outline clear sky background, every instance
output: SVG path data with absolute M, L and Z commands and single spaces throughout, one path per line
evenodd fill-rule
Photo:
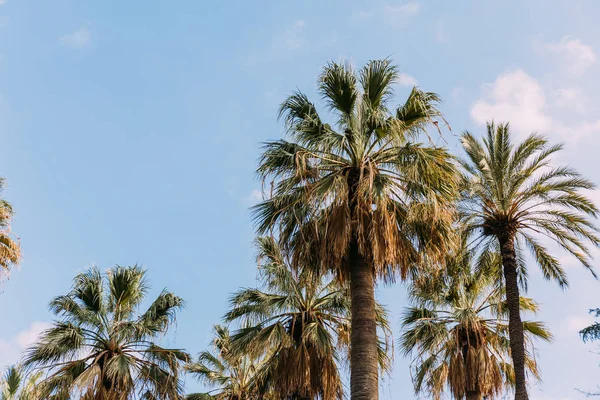
M 348 60 L 360 67 L 369 59 L 391 57 L 404 74 L 396 92 L 400 103 L 414 84 L 443 96 L 443 110 L 454 131 L 445 134 L 453 151 L 460 152 L 454 135 L 466 129 L 481 134 L 485 119 L 510 120 L 517 135 L 537 131 L 568 145 L 559 161 L 571 164 L 599 184 L 598 153 L 600 146 L 600 29 L 598 23 L 600 4 L 594 0 L 453 2 L 439 0 L 404 2 L 396 0 L 275 2 L 257 1 L 62 1 L 0 0 L 0 175 L 9 181 L 5 195 L 17 212 L 13 230 L 21 238 L 24 255 L 22 266 L 0 289 L 0 366 L 16 361 L 20 353 L 52 319 L 46 307 L 51 297 L 68 292 L 73 275 L 94 263 L 103 269 L 140 262 L 148 269 L 154 295 L 165 287 L 186 299 L 188 307 L 180 313 L 175 331 L 164 341 L 197 354 L 209 344 L 211 325 L 220 321 L 230 293 L 240 287 L 255 285 L 253 230 L 248 207 L 260 199 L 260 184 L 254 175 L 261 142 L 281 137 L 284 129 L 276 120 L 277 105 L 296 87 L 315 97 L 316 77 L 327 60 Z M 555 335 L 554 343 L 537 346 L 544 381 L 534 386 L 531 397 L 540 400 L 582 399 L 575 388 L 592 389 L 600 382 L 600 355 L 591 353 L 597 346 L 581 344 L 576 332 L 591 321 L 587 309 L 600 306 L 600 283 L 568 257 L 563 258 L 571 279 L 571 289 L 563 292 L 531 268 L 530 292 L 543 306 L 538 318 L 547 322 Z M 397 353 L 394 371 L 382 386 L 382 399 L 413 398 L 408 362 Z M 400 313 L 405 302 L 403 285 L 379 289 L 379 299 L 389 307 L 397 337 Z M 199 387 L 188 379 L 189 389 Z

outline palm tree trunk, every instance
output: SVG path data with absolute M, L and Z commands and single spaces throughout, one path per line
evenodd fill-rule
M 511 353 L 515 375 L 515 400 L 528 400 L 528 398 L 525 375 L 525 351 L 523 326 L 520 314 L 520 298 L 517 274 L 517 268 L 516 253 L 514 245 L 514 236 L 509 234 L 499 236 L 500 246 L 505 283 L 506 298 L 509 315 L 509 336 Z
M 351 400 L 378 400 L 378 358 L 374 284 L 374 276 L 369 264 L 359 252 L 358 244 L 355 238 L 350 245 L 349 265 L 350 273 L 351 309 L 351 352 L 350 356 L 351 376 L 350 380 L 351 392 Z
M 482 396 L 480 392 L 476 391 L 466 392 L 466 400 L 481 400 L 482 398 Z

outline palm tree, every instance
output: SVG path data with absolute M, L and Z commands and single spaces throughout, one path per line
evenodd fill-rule
M 4 199 L 0 198 L 0 278 L 7 276 L 12 266 L 18 264 L 21 257 L 20 245 L 17 239 L 16 242 L 14 236 L 11 232 L 11 226 L 12 218 L 14 213 L 11 205 Z M 4 188 L 5 182 L 3 178 L 0 178 L 0 195 Z
M 145 271 L 138 266 L 126 267 L 116 266 L 103 275 L 97 268 L 91 268 L 75 277 L 72 289 L 67 295 L 59 296 L 51 301 L 50 309 L 58 318 L 51 328 L 43 332 L 39 339 L 26 353 L 25 362 L 26 367 L 39 369 L 47 373 L 39 387 L 45 398 L 54 395 L 61 399 L 69 395 L 77 398 L 103 400 L 124 400 L 136 395 L 146 399 L 180 399 L 181 388 L 178 371 L 181 363 L 189 360 L 189 356 L 181 350 L 163 348 L 156 343 L 159 336 L 164 335 L 173 324 L 177 310 L 184 304 L 182 299 L 164 289 L 144 313 L 136 314 L 148 291 Z
M 330 62 L 320 76 L 318 89 L 328 108 L 338 118 L 334 125 L 324 123 L 315 106 L 303 92 L 295 92 L 280 107 L 280 117 L 284 119 L 290 139 L 266 143 L 258 171 L 264 182 L 273 179 L 271 197 L 253 208 L 259 234 L 274 232 L 281 241 L 294 250 L 295 263 L 318 266 L 334 273 L 338 280 L 349 283 L 351 300 L 351 396 L 353 400 L 378 399 L 378 371 L 375 284 L 377 279 L 393 280 L 399 272 L 402 279 L 421 261 L 425 243 L 433 250 L 429 257 L 443 254 L 443 247 L 450 235 L 448 220 L 452 217 L 448 205 L 455 193 L 455 168 L 446 149 L 415 143 L 417 136 L 442 115 L 437 108 L 439 96 L 413 88 L 405 103 L 391 111 L 389 107 L 393 94 L 392 86 L 398 77 L 398 71 L 388 60 L 370 61 L 358 74 L 349 66 Z
M 342 384 L 338 367 L 344 355 L 339 352 L 348 349 L 349 318 L 350 306 L 346 290 L 336 281 L 314 276 L 308 268 L 297 270 L 290 267 L 289 258 L 273 237 L 261 237 L 256 240 L 259 248 L 258 259 L 265 292 L 259 289 L 243 289 L 232 295 L 230 311 L 224 316 L 227 322 L 240 321 L 243 327 L 233 335 L 233 348 L 236 352 L 247 353 L 254 358 L 263 360 L 263 367 L 259 372 L 264 387 L 290 400 L 316 399 L 333 400 L 343 399 Z M 391 335 L 383 307 L 377 306 L 378 323 L 384 336 L 379 354 L 382 367 L 387 369 L 391 363 L 386 352 Z
M 401 341 L 405 354 L 414 354 L 415 374 L 413 378 L 417 394 L 425 392 L 439 400 L 447 386 L 454 399 L 479 400 L 483 398 L 492 399 L 500 395 L 505 388 L 514 386 L 514 371 L 509 361 L 510 353 L 507 313 L 503 289 L 495 275 L 483 269 L 471 271 L 472 252 L 465 247 L 447 263 L 447 273 L 435 279 L 422 280 L 412 286 L 410 296 L 413 306 L 406 309 L 403 321 L 404 332 Z M 533 350 L 532 341 L 534 337 L 550 341 L 551 335 L 541 322 L 525 321 L 523 325 L 530 350 L 526 355 L 525 364 L 531 374 L 539 380 L 539 374 L 535 360 L 531 355 Z M 520 298 L 521 310 L 534 312 L 538 309 L 537 304 L 528 298 Z M 499 268 L 500 259 L 497 255 L 490 260 Z
M 197 361 L 186 365 L 185 369 L 203 383 L 217 388 L 207 393 L 197 393 L 188 395 L 186 400 L 256 400 L 261 399 L 268 400 L 269 396 L 259 397 L 259 383 L 257 379 L 257 369 L 261 366 L 260 361 L 254 360 L 245 354 L 237 354 L 232 351 L 232 342 L 228 327 L 215 324 L 213 344 L 216 354 L 209 351 L 204 351 L 199 354 Z
M 499 251 L 501 255 L 507 304 L 509 311 L 509 335 L 516 382 L 515 399 L 528 399 L 525 376 L 525 353 L 523 327 L 520 315 L 519 300 L 519 274 L 525 279 L 524 264 L 519 263 L 520 249 L 524 246 L 528 248 L 547 279 L 556 280 L 562 288 L 568 285 L 567 279 L 558 259 L 550 254 L 545 246 L 539 241 L 539 237 L 545 237 L 575 257 L 586 267 L 591 270 L 591 256 L 586 241 L 595 246 L 599 245 L 598 231 L 591 219 L 597 217 L 598 209 L 580 190 L 594 189 L 594 184 L 569 167 L 552 167 L 550 157 L 562 149 L 562 145 L 550 145 L 543 136 L 532 134 L 519 144 L 513 145 L 508 124 L 495 125 L 489 122 L 486 136 L 482 142 L 466 131 L 462 136 L 462 143 L 468 157 L 463 164 L 466 172 L 463 211 L 472 238 L 482 250 L 483 257 L 490 250 Z
M 0 380 L 0 400 L 34 400 L 36 393 L 36 386 L 40 373 L 26 376 L 22 368 L 17 365 L 12 365 L 7 368 L 3 376 Z

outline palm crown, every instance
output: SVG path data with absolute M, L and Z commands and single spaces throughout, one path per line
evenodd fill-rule
M 319 91 L 329 109 L 338 118 L 334 126 L 324 122 L 305 94 L 297 91 L 280 106 L 280 117 L 284 119 L 291 141 L 283 140 L 267 143 L 257 172 L 265 179 L 275 179 L 271 198 L 257 205 L 254 210 L 260 232 L 266 232 L 279 223 L 282 242 L 295 244 L 318 243 L 320 264 L 344 275 L 348 272 L 339 266 L 342 259 L 348 256 L 350 241 L 357 240 L 362 254 L 372 260 L 372 267 L 378 275 L 390 278 L 398 267 L 404 272 L 418 260 L 419 240 L 426 236 L 428 243 L 442 243 L 448 232 L 438 220 L 447 216 L 443 207 L 454 194 L 455 169 L 450 156 L 445 149 L 410 142 L 442 116 L 437 107 L 439 100 L 437 95 L 414 88 L 405 103 L 391 112 L 389 106 L 393 93 L 392 87 L 398 76 L 398 70 L 387 60 L 369 62 L 357 75 L 349 66 L 331 63 L 324 69 L 319 81 Z
M 494 265 L 484 270 L 473 271 L 471 264 L 473 253 L 464 246 L 462 251 L 447 262 L 447 275 L 420 281 L 410 289 L 411 302 L 415 305 L 406 309 L 403 321 L 402 347 L 405 353 L 413 355 L 415 392 L 428 393 L 439 400 L 447 387 L 455 399 L 477 399 L 498 397 L 505 388 L 514 386 L 514 371 L 510 362 L 510 350 L 508 334 L 508 318 L 503 289 L 493 274 L 486 274 L 490 270 L 498 269 L 500 260 L 497 254 L 491 260 Z M 526 367 L 534 377 L 539 378 L 539 373 L 533 354 L 533 337 L 550 340 L 551 336 L 542 323 L 524 320 L 523 325 L 529 350 L 526 354 Z M 521 298 L 520 305 L 523 311 L 537 312 L 537 303 L 527 298 Z
M 487 133 L 482 143 L 467 131 L 462 137 L 462 142 L 468 157 L 463 164 L 466 172 L 463 208 L 463 212 L 474 240 L 484 242 L 482 249 L 498 250 L 498 237 L 504 235 L 514 236 L 517 242 L 517 249 L 527 247 L 546 278 L 556 280 L 562 287 L 568 284 L 567 277 L 557 258 L 552 256 L 536 236 L 542 236 L 549 239 L 574 256 L 593 273 L 588 243 L 599 246 L 598 229 L 591 220 L 597 217 L 598 211 L 594 203 L 580 191 L 594 189 L 594 184 L 569 167 L 551 167 L 551 156 L 563 149 L 562 145 L 550 145 L 543 136 L 533 134 L 517 145 L 512 144 L 509 124 L 496 125 L 490 122 L 487 127 Z M 521 263 L 521 271 L 526 267 Z
M 89 399 L 118 400 L 132 398 L 137 395 L 147 399 L 179 399 L 181 390 L 178 371 L 181 362 L 188 360 L 188 356 L 184 351 L 162 348 L 155 342 L 159 336 L 165 334 L 174 321 L 176 311 L 184 305 L 182 299 L 164 290 L 142 314 L 135 315 L 148 290 L 144 272 L 139 266 L 127 267 L 116 266 L 104 275 L 95 267 L 75 277 L 71 293 L 56 298 L 50 302 L 51 311 L 59 318 L 26 353 L 25 363 L 28 367 L 46 370 L 48 376 L 39 384 L 45 398 L 66 399 L 69 395 Z

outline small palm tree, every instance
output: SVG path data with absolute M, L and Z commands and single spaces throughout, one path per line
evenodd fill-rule
M 50 304 L 50 309 L 59 318 L 52 327 L 42 333 L 39 339 L 26 353 L 25 362 L 26 367 L 39 369 L 48 373 L 38 386 L 46 399 L 52 396 L 62 399 L 70 395 L 77 398 L 101 400 L 125 400 L 137 395 L 147 399 L 180 399 L 181 389 L 178 371 L 181 363 L 189 360 L 189 356 L 181 350 L 163 348 L 156 343 L 159 336 L 166 333 L 174 321 L 176 312 L 184 305 L 182 299 L 164 289 L 143 314 L 136 314 L 148 290 L 145 273 L 139 266 L 127 267 L 118 266 L 111 269 L 104 275 L 95 267 L 75 277 L 72 290 L 67 295 L 56 297 Z
M 34 400 L 36 393 L 36 384 L 41 374 L 38 373 L 26 376 L 21 366 L 13 365 L 7 368 L 0 382 L 0 400 Z
M 262 237 L 258 239 L 260 272 L 266 291 L 258 289 L 244 289 L 235 293 L 231 300 L 231 308 L 224 318 L 227 322 L 240 321 L 243 327 L 233 335 L 233 350 L 242 353 L 247 352 L 251 357 L 263 360 L 260 375 L 265 387 L 291 400 L 311 399 L 336 400 L 343 398 L 342 384 L 338 367 L 343 358 L 340 350 L 347 350 L 350 327 L 349 315 L 350 307 L 347 291 L 340 287 L 337 281 L 314 277 L 308 268 L 297 270 L 291 268 L 288 257 L 273 237 Z M 386 369 L 390 365 L 386 344 L 392 340 L 384 309 L 377 305 L 378 323 L 385 334 L 379 354 L 382 367 Z
M 580 192 L 594 188 L 593 184 L 571 168 L 551 166 L 550 157 L 562 149 L 561 145 L 550 145 L 544 137 L 536 134 L 531 135 L 518 145 L 513 145 L 508 124 L 495 125 L 489 122 L 486 136 L 482 142 L 466 131 L 462 136 L 462 143 L 468 157 L 463 164 L 466 172 L 463 208 L 462 210 L 472 238 L 480 249 L 483 258 L 491 251 L 501 255 L 507 304 L 509 312 L 509 335 L 516 382 L 515 398 L 521 400 L 528 399 L 525 375 L 526 355 L 524 341 L 523 326 L 520 315 L 519 274 L 525 279 L 524 264 L 519 263 L 521 247 L 527 247 L 546 278 L 556 280 L 562 288 L 567 286 L 567 279 L 558 259 L 550 254 L 538 238 L 544 236 L 575 257 L 586 267 L 591 270 L 591 255 L 587 243 L 597 247 L 599 243 L 598 230 L 591 220 L 597 218 L 598 211 L 594 203 Z
M 11 205 L 4 199 L 0 198 L 0 279 L 4 277 L 8 276 L 12 266 L 18 264 L 21 257 L 21 251 L 19 243 L 11 232 L 11 226 L 12 218 L 14 213 Z M 2 193 L 5 183 L 4 179 L 0 177 L 0 194 Z
M 207 393 L 197 393 L 188 395 L 186 400 L 256 400 L 261 399 L 268 400 L 269 396 L 259 397 L 259 383 L 257 379 L 257 370 L 261 363 L 252 359 L 247 355 L 243 354 L 239 355 L 232 352 L 232 341 L 228 328 L 220 325 L 215 325 L 214 332 L 213 346 L 216 352 L 204 351 L 199 354 L 197 361 L 186 365 L 185 369 L 206 385 L 217 388 Z
M 430 278 L 414 284 L 409 294 L 414 306 L 406 309 L 403 324 L 402 348 L 406 354 L 413 354 L 415 367 L 414 383 L 416 394 L 425 392 L 438 400 L 448 386 L 453 398 L 470 400 L 491 399 L 501 394 L 504 389 L 514 386 L 514 371 L 509 361 L 510 353 L 507 312 L 503 289 L 494 275 L 488 273 L 490 268 L 471 271 L 471 252 L 464 246 L 462 252 L 456 255 L 447 264 L 447 273 L 435 279 Z M 541 322 L 525 321 L 523 325 L 530 350 L 526 355 L 525 364 L 533 376 L 540 379 L 535 359 L 530 355 L 533 350 L 532 337 L 551 340 L 551 335 Z M 535 312 L 538 308 L 536 303 L 527 298 L 520 298 L 521 310 Z M 500 262 L 499 257 L 493 257 L 491 261 L 497 266 Z
M 429 258 L 441 255 L 451 233 L 449 222 L 452 213 L 449 204 L 455 197 L 456 170 L 446 149 L 418 144 L 418 135 L 443 117 L 437 107 L 439 100 L 437 95 L 413 89 L 404 104 L 392 108 L 393 86 L 398 77 L 398 70 L 388 60 L 370 61 L 357 73 L 350 66 L 333 63 L 328 64 L 319 78 L 318 89 L 327 106 L 337 119 L 333 124 L 325 123 L 314 105 L 303 92 L 296 92 L 281 105 L 280 116 L 284 119 L 290 139 L 267 142 L 258 171 L 263 180 L 274 180 L 270 198 L 254 207 L 259 234 L 271 233 L 275 227 L 281 242 L 295 249 L 295 262 L 322 268 L 335 274 L 336 278 L 349 285 L 351 301 L 351 399 L 378 400 L 378 344 L 374 287 L 377 279 L 393 280 L 398 274 L 404 278 L 422 259 L 424 249 L 430 250 Z

